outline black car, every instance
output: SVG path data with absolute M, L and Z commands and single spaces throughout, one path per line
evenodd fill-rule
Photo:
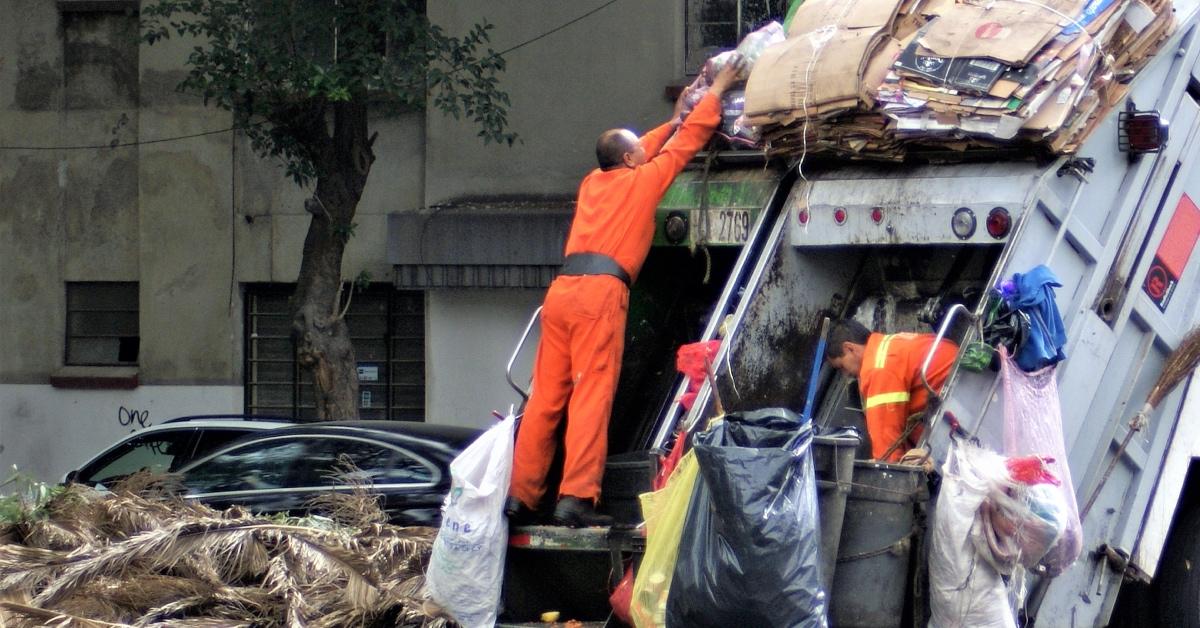
M 287 512 L 302 515 L 313 498 L 331 491 L 349 491 L 353 486 L 335 479 L 343 457 L 357 468 L 362 480 L 369 482 L 392 522 L 401 525 L 438 525 L 441 503 L 451 484 L 449 464 L 482 431 L 459 427 L 395 421 L 337 421 L 290 427 L 246 437 L 179 470 L 189 497 L 219 509 L 238 504 L 260 514 Z
M 254 415 L 217 414 L 185 416 L 142 428 L 125 436 L 66 475 L 63 481 L 78 483 L 104 490 L 128 475 L 140 470 L 159 472 L 174 472 L 191 462 L 212 452 L 247 434 L 293 425 L 289 418 Z

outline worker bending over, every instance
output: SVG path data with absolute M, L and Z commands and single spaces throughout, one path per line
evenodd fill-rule
M 867 430 L 871 440 L 872 459 L 896 463 L 917 443 L 923 430 L 921 423 L 928 399 L 928 392 L 921 379 L 921 368 L 936 338 L 934 334 L 899 333 L 895 334 L 872 333 L 864 325 L 850 319 L 836 321 L 830 331 L 825 355 L 832 366 L 857 379 L 864 410 Z M 927 372 L 928 384 L 936 391 L 940 391 L 951 370 L 957 354 L 957 345 L 942 339 L 935 351 Z
M 678 173 L 708 141 L 721 119 L 720 97 L 744 66 L 740 59 L 717 74 L 707 93 L 675 131 L 684 96 L 680 96 L 673 119 L 640 138 L 625 128 L 606 131 L 599 138 L 596 149 L 599 166 L 585 177 L 579 189 L 574 218 L 565 248 L 566 259 L 560 274 L 551 284 L 543 303 L 541 335 L 533 369 L 532 391 L 517 436 L 510 492 L 505 511 L 514 524 L 530 523 L 546 489 L 546 476 L 557 446 L 556 430 L 566 411 L 564 470 L 552 522 L 570 527 L 611 525 L 611 518 L 595 513 L 607 454 L 607 430 L 622 359 L 629 288 L 647 257 L 652 239 L 656 206 Z

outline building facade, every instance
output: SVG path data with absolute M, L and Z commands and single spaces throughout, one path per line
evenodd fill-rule
M 192 42 L 176 38 L 151 46 L 137 44 L 138 0 L 0 0 L 6 18 L 0 22 L 0 463 L 52 481 L 125 432 L 181 415 L 248 412 L 309 418 L 312 390 L 296 367 L 288 333 L 287 298 L 296 279 L 309 217 L 302 206 L 306 193 L 284 178 L 280 165 L 258 158 L 232 127 L 231 115 L 177 90 Z M 459 0 L 427 3 L 429 17 L 453 34 L 484 18 L 494 23 L 492 47 L 504 52 L 508 67 L 500 82 L 513 101 L 508 118 L 522 140 L 512 148 L 480 143 L 473 126 L 431 110 L 378 116 L 376 156 L 343 265 L 347 279 L 368 272 L 373 285 L 354 297 L 348 316 L 359 364 L 362 417 L 484 426 L 519 399 L 505 381 L 504 365 L 559 262 L 575 187 L 594 162 L 593 138 L 613 125 L 648 130 L 670 115 L 671 89 L 686 84 L 700 59 L 773 13 L 783 2 L 728 0 L 599 1 Z M 532 345 L 513 368 L 518 381 L 528 376 Z

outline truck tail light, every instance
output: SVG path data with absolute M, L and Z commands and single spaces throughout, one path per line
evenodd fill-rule
M 872 221 L 876 224 L 882 223 L 884 216 L 884 211 L 882 207 L 872 207 L 870 215 Z
M 959 207 L 952 216 L 951 223 L 952 233 L 961 240 L 966 240 L 970 238 L 974 235 L 977 225 L 977 220 L 972 210 L 966 207 Z
M 688 235 L 689 227 L 689 222 L 687 216 L 683 212 L 677 211 L 672 211 L 668 215 L 664 222 L 664 235 L 666 240 L 672 244 L 678 244 L 684 241 Z
M 836 224 L 841 225 L 845 224 L 848 216 L 846 208 L 839 207 L 834 209 L 833 216 L 834 220 Z
M 1169 123 L 1162 119 L 1159 111 L 1144 111 L 1128 110 L 1120 113 L 1118 121 L 1118 147 L 1120 151 L 1135 155 L 1160 152 L 1167 144 L 1169 132 Z
M 801 225 L 807 225 L 810 217 L 808 209 L 800 209 L 797 214 L 797 219 Z
M 1002 239 L 1007 236 L 1011 229 L 1011 217 L 1008 211 L 1003 207 L 995 207 L 989 213 L 986 220 L 986 229 L 989 235 L 996 239 Z

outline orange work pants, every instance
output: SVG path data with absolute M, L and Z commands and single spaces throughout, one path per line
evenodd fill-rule
M 546 477 L 557 447 L 556 432 L 566 410 L 565 455 L 563 475 L 558 494 L 598 501 L 607 453 L 607 431 L 621 364 L 629 290 L 618 278 L 604 275 L 558 276 L 549 289 L 543 305 L 540 340 L 533 369 L 532 392 L 518 429 L 510 493 L 529 507 L 536 509 L 546 490 Z

